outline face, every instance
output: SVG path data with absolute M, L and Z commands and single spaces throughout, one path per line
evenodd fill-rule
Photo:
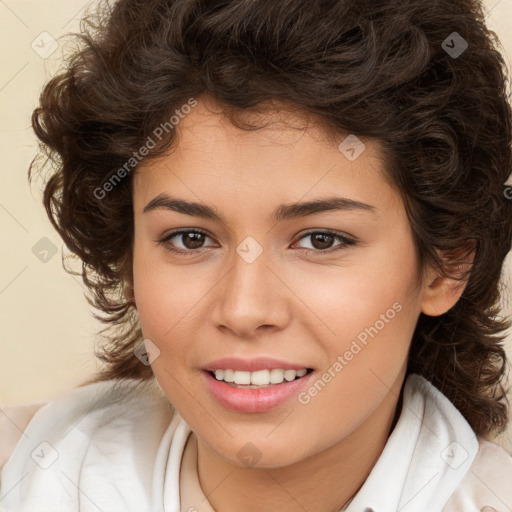
M 390 387 L 397 393 L 403 380 L 410 341 L 421 307 L 422 297 L 418 264 L 410 226 L 399 194 L 386 182 L 378 143 L 365 139 L 362 153 L 340 150 L 337 143 L 329 141 L 319 127 L 287 112 L 272 116 L 269 126 L 252 132 L 239 129 L 201 100 L 179 124 L 179 143 L 166 157 L 137 169 L 133 183 L 135 237 L 133 269 L 135 300 L 144 336 L 160 351 L 151 365 L 160 387 L 197 436 L 199 442 L 217 456 L 238 465 L 249 441 L 261 456 L 256 466 L 277 467 L 292 464 L 340 443 L 372 418 L 390 395 Z M 287 376 L 275 369 L 308 369 L 305 376 L 258 389 L 241 389 L 213 377 L 206 369 L 216 367 L 240 371 L 236 380 L 246 378 L 248 369 L 259 370 L 255 379 Z M 329 207 L 322 203 L 306 208 L 305 203 L 332 200 Z M 196 203 L 203 208 L 184 208 L 185 203 Z M 236 358 L 222 364 L 219 359 Z

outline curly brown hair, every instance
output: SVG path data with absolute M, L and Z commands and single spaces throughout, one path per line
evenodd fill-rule
M 468 280 L 461 298 L 447 313 L 433 318 L 421 313 L 412 339 L 407 372 L 422 375 L 440 389 L 458 408 L 479 436 L 503 431 L 509 418 L 505 386 L 507 359 L 502 343 L 511 321 L 500 316 L 500 273 L 512 240 L 512 201 L 505 198 L 504 185 L 512 169 L 512 117 L 506 89 L 506 69 L 497 35 L 488 29 L 479 0 L 119 0 L 113 6 L 105 2 L 83 19 L 76 49 L 66 60 L 67 66 L 45 85 L 31 120 L 42 149 L 28 170 L 50 168 L 43 200 L 48 216 L 69 250 L 82 261 L 82 278 L 89 292 L 86 300 L 100 312 L 94 315 L 107 325 L 101 332 L 96 354 L 106 365 L 92 380 L 133 378 L 144 380 L 153 377 L 151 366 L 142 365 L 132 352 L 143 339 L 132 295 L 132 178 L 127 173 L 105 197 L 97 192 L 135 153 L 170 115 L 191 99 L 207 95 L 216 99 L 235 124 L 234 113 L 263 111 L 276 100 L 315 116 L 329 134 L 350 133 L 379 140 L 384 152 L 387 177 L 401 194 L 409 217 L 421 268 L 432 263 L 445 275 Z M 177 130 L 168 129 L 145 159 L 160 157 L 177 139 Z M 474 263 L 465 275 L 455 272 L 468 253 L 468 247 L 474 247 Z

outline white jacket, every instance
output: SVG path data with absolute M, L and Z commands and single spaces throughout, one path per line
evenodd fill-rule
M 197 474 L 180 472 L 183 451 L 191 432 L 189 426 L 173 408 L 154 381 L 142 383 L 132 380 L 123 382 L 107 381 L 74 389 L 38 409 L 0 472 L 0 512 L 180 512 L 180 504 L 192 502 L 183 490 L 183 478 L 197 479 Z M 405 383 L 402 409 L 397 423 L 372 471 L 346 510 L 352 512 L 512 512 L 512 456 L 496 444 L 475 436 L 468 423 L 448 399 L 420 375 L 409 375 Z M 0 440 L 12 427 L 12 423 L 4 417 L 0 424 Z

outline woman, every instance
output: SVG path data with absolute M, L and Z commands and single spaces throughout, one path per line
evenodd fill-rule
M 504 65 L 477 1 L 264 1 L 122 0 L 100 11 L 66 69 L 46 85 L 33 116 L 33 127 L 50 159 L 50 175 L 44 191 L 45 210 L 69 249 L 83 261 L 83 278 L 107 328 L 99 356 L 107 365 L 95 378 L 35 412 L 1 473 L 0 503 L 5 511 L 73 510 L 132 511 L 434 511 L 511 510 L 512 456 L 485 438 L 507 427 L 508 413 L 504 387 L 507 359 L 502 344 L 510 320 L 499 317 L 499 277 L 512 240 L 512 202 L 504 194 L 511 169 L 511 110 L 506 98 Z

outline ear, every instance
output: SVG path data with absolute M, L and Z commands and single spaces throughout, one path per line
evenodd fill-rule
M 463 292 L 467 283 L 467 276 L 464 280 L 444 277 L 439 271 L 430 266 L 423 287 L 423 295 L 421 303 L 421 311 L 428 316 L 438 316 L 444 314 L 456 304 Z M 475 240 L 470 240 L 455 251 L 450 251 L 450 256 L 437 252 L 440 254 L 446 268 L 450 274 L 460 278 L 471 269 L 472 264 L 474 260 L 476 243 Z

